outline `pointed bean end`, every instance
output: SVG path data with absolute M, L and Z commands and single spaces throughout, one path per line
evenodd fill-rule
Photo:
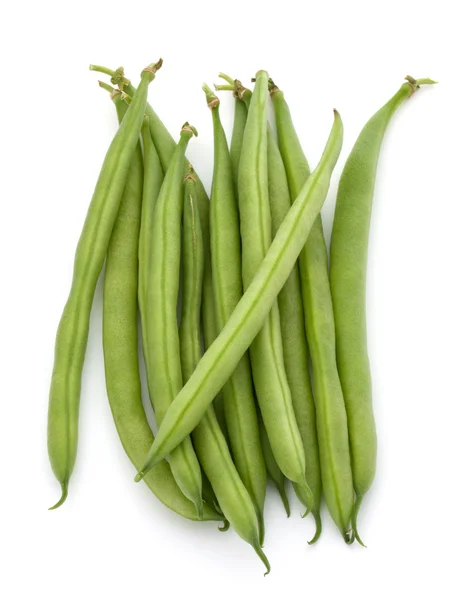
M 58 502 L 54 505 L 47 510 L 54 510 L 58 508 L 66 501 L 68 494 L 68 482 L 65 482 L 61 484 L 62 494 Z
M 314 513 L 313 514 L 315 521 L 316 527 L 316 531 L 314 537 L 309 541 L 308 542 L 309 545 L 312 545 L 316 543 L 320 537 L 322 530 L 322 524 L 320 515 L 318 512 Z

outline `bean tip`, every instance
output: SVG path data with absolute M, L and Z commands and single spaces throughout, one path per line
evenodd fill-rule
M 54 510 L 58 508 L 64 503 L 67 498 L 68 494 L 68 482 L 63 482 L 65 483 L 61 483 L 62 494 L 60 498 L 57 503 L 48 509 L 49 510 Z

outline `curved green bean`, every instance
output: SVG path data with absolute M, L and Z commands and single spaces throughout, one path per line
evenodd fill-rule
M 146 303 L 147 283 L 149 267 L 149 258 L 151 242 L 152 219 L 154 210 L 164 178 L 164 175 L 158 155 L 152 140 L 149 128 L 149 118 L 145 115 L 142 130 L 142 137 L 144 157 L 144 170 L 143 193 L 141 221 L 138 256 L 138 300 L 142 330 L 143 346 L 146 361 L 148 354 L 146 335 L 147 329 L 146 320 Z
M 108 248 L 105 273 L 103 307 L 103 345 L 107 393 L 116 428 L 124 449 L 135 467 L 143 461 L 154 439 L 146 417 L 142 402 L 138 362 L 137 292 L 138 282 L 138 253 L 140 229 L 140 217 L 143 189 L 143 163 L 141 148 L 137 146 L 129 171 L 126 184 Z M 183 495 L 176 483 L 167 462 L 163 460 L 144 480 L 158 499 L 170 509 L 188 519 L 199 520 L 194 504 Z M 203 511 L 203 520 L 223 521 L 222 516 L 206 504 Z M 128 106 L 113 91 L 113 98 L 120 121 Z
M 209 199 L 201 181 L 195 172 L 197 182 L 200 218 L 202 227 L 204 246 L 204 270 L 202 311 L 203 331 L 205 348 L 209 347 L 217 337 L 218 333 L 215 320 L 215 314 L 210 251 L 209 208 Z M 149 103 L 146 108 L 146 112 L 149 118 L 150 131 L 164 171 L 166 172 L 177 144 Z M 104 73 L 111 76 L 111 81 L 132 96 L 136 90 L 125 76 L 123 67 L 119 67 L 115 71 L 102 66 L 90 65 L 90 70 Z M 188 168 L 189 164 L 187 159 L 184 167 Z
M 204 470 L 214 490 L 222 511 L 240 537 L 251 544 L 269 572 L 270 568 L 268 561 L 261 548 L 260 535 L 256 511 L 248 491 L 243 484 L 231 458 L 228 446 L 217 421 L 213 407 L 209 406 L 205 414 L 193 433 L 194 443 Z M 183 280 L 182 317 L 180 329 L 180 341 L 182 370 L 185 383 L 189 379 L 201 357 L 200 316 L 203 274 L 203 247 L 201 226 L 198 212 L 195 180 L 190 171 L 186 178 L 184 213 L 183 258 Z
M 316 533 L 310 543 L 317 541 L 321 532 L 320 508 L 322 491 L 315 408 L 309 371 L 309 355 L 306 336 L 299 270 L 296 264 L 278 297 L 285 368 L 291 392 L 294 410 L 304 447 L 306 463 L 306 480 L 312 492 L 314 502 L 311 510 L 316 522 Z M 285 167 L 276 141 L 270 128 L 267 135 L 268 149 L 268 184 L 273 238 L 275 236 L 291 205 L 291 201 Z M 297 495 L 304 505 L 308 497 L 304 497 L 303 488 L 293 483 Z
M 336 331 L 338 367 L 347 411 L 353 478 L 356 500 L 352 516 L 352 525 L 359 543 L 363 544 L 357 531 L 357 514 L 363 497 L 370 487 L 375 475 L 377 448 L 377 439 L 372 404 L 372 391 L 370 367 L 367 349 L 366 318 L 366 274 L 368 242 L 374 187 L 380 149 L 387 126 L 398 107 L 415 92 L 420 85 L 435 83 L 431 80 L 407 78 L 397 93 L 370 119 L 361 132 L 348 158 L 340 178 L 331 241 L 330 264 L 330 278 Z
M 146 105 L 148 86 L 161 66 L 161 62 L 152 64 L 142 72 L 140 84 L 135 94 L 133 106 L 128 111 L 106 154 L 76 250 L 72 286 L 59 325 L 56 338 L 54 364 L 50 391 L 48 421 L 48 449 L 50 462 L 54 473 L 61 486 L 62 492 L 61 498 L 52 508 L 58 508 L 67 498 L 69 481 L 76 460 L 78 433 L 78 419 L 82 372 L 88 335 L 90 315 L 96 284 L 104 262 L 113 227 L 118 211 L 128 172 L 139 136 Z
M 251 366 L 257 398 L 275 459 L 284 474 L 304 489 L 304 495 L 308 495 L 307 511 L 311 510 L 313 503 L 312 495 L 305 479 L 305 458 L 303 445 L 293 409 L 291 394 L 284 365 L 280 318 L 276 300 L 264 325 L 250 347 Z M 267 128 L 268 75 L 264 70 L 257 73 L 256 82 L 249 108 L 239 166 L 239 179 L 238 183 L 240 216 L 242 243 L 242 272 L 244 287 L 247 290 L 271 244 L 271 221 L 268 192 Z
M 183 207 L 184 156 L 189 141 L 197 131 L 187 123 L 182 128 L 180 140 L 165 176 L 154 211 L 150 236 L 149 261 L 146 301 L 146 334 L 148 354 L 147 361 L 147 373 L 150 395 L 158 425 L 161 423 L 168 408 L 182 387 L 183 383 L 181 370 L 177 314 L 179 282 L 181 235 L 181 226 Z M 201 514 L 202 506 L 202 485 L 200 468 L 189 436 L 181 445 L 173 451 L 170 457 L 171 470 L 182 492 L 194 503 Z
M 312 364 L 320 461 L 323 490 L 329 511 L 347 543 L 352 543 L 354 536 L 350 528 L 350 522 L 353 503 L 352 477 L 345 406 L 336 364 L 334 323 L 328 274 L 328 256 L 319 214 L 299 258 L 299 267 L 307 337 Z M 307 160 L 302 149 L 283 93 L 271 82 L 272 86 L 270 90 L 275 110 L 279 144 L 287 174 L 292 200 L 297 197 L 310 172 Z
M 223 328 L 242 296 L 241 244 L 238 212 L 228 145 L 219 114 L 219 100 L 207 85 L 203 85 L 207 102 L 212 114 L 214 141 L 214 165 L 210 207 L 211 250 L 215 304 L 218 330 Z M 223 388 L 223 394 L 226 423 L 236 468 L 254 503 L 259 523 L 261 544 L 264 537 L 264 525 L 263 512 L 266 490 L 266 473 L 260 440 L 249 358 L 247 352 L 241 359 L 236 369 Z
M 170 406 L 156 436 L 154 444 L 135 480 L 140 480 L 148 471 L 168 454 L 194 429 L 215 396 L 225 383 L 263 325 L 280 291 L 288 277 L 307 238 L 311 227 L 324 202 L 329 187 L 330 179 L 341 149 L 343 134 L 343 126 L 339 114 L 335 111 L 334 123 L 320 162 L 305 184 L 300 194 L 290 209 L 257 272 L 222 331 L 199 362 L 192 376 Z

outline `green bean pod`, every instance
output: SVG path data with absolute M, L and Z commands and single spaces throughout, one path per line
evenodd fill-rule
M 234 187 L 231 161 L 226 136 L 219 116 L 219 100 L 207 85 L 203 85 L 207 102 L 212 114 L 214 141 L 214 165 L 210 207 L 211 250 L 213 275 L 213 284 L 217 324 L 219 331 L 223 328 L 242 296 L 241 242 L 239 224 L 239 217 Z M 227 382 L 223 389 L 223 395 L 226 423 L 236 468 L 255 505 L 260 529 L 260 540 L 263 544 L 264 532 L 263 510 L 266 492 L 266 473 L 260 440 L 250 364 L 247 352 L 241 359 L 231 378 Z
M 357 514 L 363 497 L 370 487 L 375 475 L 377 448 L 377 439 L 372 404 L 371 374 L 367 348 L 366 305 L 366 274 L 369 232 L 375 181 L 381 144 L 388 125 L 397 108 L 416 91 L 421 84 L 435 83 L 428 79 L 415 80 L 408 76 L 398 91 L 367 123 L 361 132 L 347 160 L 340 179 L 331 239 L 330 266 L 330 277 L 336 332 L 338 366 L 347 412 L 354 487 L 356 494 L 356 501 L 352 517 L 352 524 L 358 541 L 362 543 L 356 528 Z
M 303 445 L 295 417 L 289 386 L 284 365 L 280 318 L 276 300 L 266 321 L 250 348 L 251 364 L 256 393 L 262 416 L 270 441 L 273 453 L 280 468 L 287 477 L 301 486 L 309 499 L 306 505 L 307 511 L 311 511 L 313 499 L 305 478 L 305 458 Z M 244 289 L 248 288 L 271 244 L 271 221 L 268 192 L 267 134 L 268 75 L 264 70 L 257 73 L 256 82 L 248 114 L 239 166 L 238 189 L 242 244 L 242 273 Z
M 103 315 L 103 346 L 107 393 L 116 428 L 126 454 L 135 466 L 143 461 L 154 439 L 146 417 L 142 402 L 138 360 L 137 292 L 138 284 L 138 257 L 143 187 L 143 161 L 140 148 L 138 143 L 128 175 L 126 184 L 108 248 L 104 284 Z M 198 521 L 198 515 L 193 503 L 184 496 L 177 485 L 167 462 L 163 460 L 144 480 L 158 499 L 169 508 L 183 517 Z M 222 516 L 206 504 L 203 511 L 203 520 L 223 521 Z M 112 97 L 121 121 L 127 109 L 119 94 L 113 93 Z
M 265 463 L 268 476 L 275 486 L 279 494 L 288 518 L 290 517 L 290 507 L 288 498 L 285 487 L 286 479 L 279 467 L 273 454 L 266 430 L 260 415 L 259 420 L 259 424 L 260 436 Z
M 248 113 L 246 105 L 236 96 L 235 105 L 235 112 L 230 148 L 230 153 L 232 165 L 234 186 L 237 194 L 237 188 L 240 156 L 242 148 L 243 138 Z
M 320 162 L 309 178 L 283 221 L 256 274 L 220 334 L 201 359 L 191 377 L 169 408 L 156 436 L 155 441 L 136 479 L 141 479 L 155 465 L 174 449 L 197 425 L 208 407 L 235 369 L 239 361 L 263 326 L 280 291 L 287 279 L 307 238 L 313 223 L 322 206 L 328 191 L 331 175 L 342 147 L 343 127 L 339 114 L 335 111 L 334 123 Z
M 235 184 L 237 184 L 238 174 L 238 167 L 249 106 L 252 94 L 251 90 L 243 87 L 239 80 L 235 80 L 220 72 L 219 76 L 227 81 L 228 85 L 215 86 L 215 89 L 232 91 L 235 98 L 235 113 L 230 152 Z M 260 413 L 259 415 L 259 424 L 260 438 L 267 474 L 274 484 L 279 493 L 288 516 L 290 515 L 290 509 L 288 500 L 285 489 L 285 478 L 278 465 L 274 457 L 268 437 Z M 269 125 L 267 134 L 269 141 L 272 134 Z
M 193 433 L 194 443 L 205 473 L 212 486 L 221 509 L 228 521 L 241 538 L 251 544 L 269 572 L 270 568 L 268 561 L 261 548 L 260 535 L 256 512 L 250 496 L 233 463 L 228 446 L 217 420 L 213 407 L 209 406 L 205 414 Z M 193 175 L 190 171 L 186 178 L 184 213 L 183 258 L 183 280 L 182 313 L 180 332 L 181 359 L 184 382 L 188 381 L 201 357 L 200 313 L 202 294 L 203 268 L 203 250 L 202 233 L 197 204 L 197 186 Z
M 72 286 L 58 328 L 55 345 L 55 356 L 50 391 L 48 421 L 48 449 L 50 462 L 54 473 L 62 488 L 62 497 L 52 508 L 58 508 L 67 498 L 69 481 L 76 459 L 78 435 L 78 419 L 82 372 L 88 336 L 90 315 L 96 284 L 104 262 L 113 227 L 118 211 L 127 176 L 139 136 L 146 106 L 148 86 L 163 62 L 149 65 L 142 73 L 134 104 L 127 114 L 113 139 L 105 157 L 76 250 Z
M 146 321 L 146 303 L 147 283 L 149 267 L 149 258 L 151 243 L 152 219 L 154 210 L 164 178 L 164 175 L 159 157 L 153 143 L 149 128 L 149 118 L 145 115 L 142 130 L 142 136 L 144 156 L 144 170 L 143 193 L 141 221 L 138 256 L 138 301 L 142 328 L 143 348 L 146 361 L 148 353 L 146 335 L 147 328 Z
M 182 128 L 180 140 L 165 176 L 154 211 L 150 236 L 151 242 L 149 250 L 149 268 L 147 284 L 146 306 L 147 310 L 145 319 L 147 327 L 146 335 L 148 352 L 147 361 L 147 373 L 150 395 L 158 425 L 161 423 L 168 408 L 182 387 L 183 383 L 181 367 L 177 315 L 181 243 L 181 225 L 184 199 L 183 195 L 184 157 L 189 140 L 197 131 L 187 123 Z M 173 451 L 170 457 L 171 470 L 182 492 L 194 503 L 201 514 L 202 506 L 202 485 L 200 468 L 190 438 L 188 437 L 181 445 Z
M 348 436 L 346 411 L 336 364 L 334 323 L 328 274 L 328 261 L 320 214 L 313 226 L 299 258 L 299 268 L 307 338 L 312 362 L 317 426 L 322 483 L 326 502 L 331 516 L 348 544 L 355 539 L 349 527 L 354 498 Z M 310 169 L 292 122 L 290 111 L 282 92 L 273 84 L 270 90 L 274 106 L 279 144 L 287 174 L 291 198 L 296 199 L 309 175 Z
M 319 454 L 317 436 L 315 408 L 309 371 L 309 355 L 306 336 L 299 270 L 296 264 L 278 297 L 285 368 L 291 392 L 294 410 L 304 447 L 306 462 L 306 480 L 312 492 L 313 498 L 312 513 L 316 522 L 316 534 L 310 543 L 317 541 L 321 532 L 320 508 L 322 491 Z M 291 205 L 287 176 L 282 157 L 270 127 L 267 134 L 268 150 L 268 181 L 272 228 L 272 235 L 275 236 Z M 308 497 L 304 497 L 303 488 L 293 483 L 297 495 L 304 505 Z
M 200 218 L 202 227 L 204 244 L 204 269 L 202 314 L 204 341 L 206 349 L 216 339 L 218 332 L 216 327 L 210 251 L 209 208 L 209 201 L 208 196 L 199 178 L 195 173 L 197 182 Z M 177 144 L 163 123 L 149 103 L 145 109 L 148 116 L 151 135 L 165 173 L 168 169 L 171 159 Z M 120 67 L 114 71 L 105 67 L 90 64 L 90 70 L 107 74 L 113 83 L 123 89 L 131 96 L 136 92 L 130 81 L 124 75 L 124 69 Z M 187 159 L 184 167 L 188 168 L 189 164 Z

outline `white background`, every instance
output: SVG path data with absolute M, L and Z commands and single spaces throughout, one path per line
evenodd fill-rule
M 290 597 L 367 599 L 445 597 L 454 600 L 466 598 L 468 476 L 467 311 L 467 105 L 466 22 L 461 13 L 462 2 L 451 1 L 243 2 L 54 2 L 46 0 L 2 4 L 1 180 L 0 253 L 2 281 L 0 299 L 1 400 L 0 429 L 2 491 L 0 502 L 2 570 L 0 594 L 4 599 L 161 598 L 279 598 Z M 119 443 L 108 406 L 104 383 L 101 338 L 102 281 L 97 288 L 83 380 L 78 458 L 67 503 L 55 513 L 46 510 L 60 495 L 46 454 L 46 413 L 56 327 L 69 289 L 74 251 L 101 163 L 116 126 L 113 104 L 96 84 L 97 76 L 86 69 L 91 61 L 115 68 L 122 63 L 136 82 L 141 68 L 162 56 L 166 62 L 149 89 L 151 102 L 174 136 L 186 119 L 197 126 L 200 136 L 190 144 L 188 154 L 209 187 L 212 164 L 211 118 L 200 88 L 204 80 L 211 84 L 220 69 L 247 82 L 259 68 L 266 68 L 285 92 L 311 166 L 318 160 L 332 121 L 332 108 L 339 108 L 345 124 L 345 142 L 324 212 L 326 231 L 330 230 L 338 176 L 363 123 L 396 91 L 406 74 L 435 77 L 440 84 L 419 92 L 400 109 L 389 128 L 379 166 L 371 233 L 368 290 L 369 343 L 373 368 L 375 407 L 380 442 L 377 479 L 361 510 L 360 531 L 369 548 L 345 546 L 323 507 L 324 532 L 315 548 L 306 545 L 313 531 L 312 519 L 301 520 L 299 504 L 290 492 L 294 514 L 288 521 L 273 489 L 266 502 L 266 550 L 273 568 L 267 579 L 253 551 L 233 533 L 218 533 L 214 524 L 188 523 L 159 504 L 145 486 L 132 483 L 134 471 Z M 234 101 L 227 93 L 222 97 L 222 118 L 230 135 Z

